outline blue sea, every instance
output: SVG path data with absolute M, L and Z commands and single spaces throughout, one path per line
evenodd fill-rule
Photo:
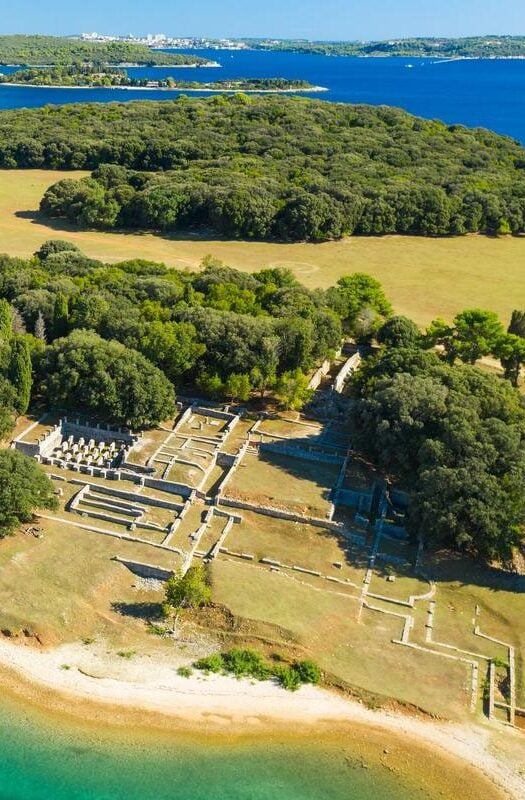
M 473 126 L 482 126 L 517 139 L 525 145 L 525 60 L 483 60 L 441 61 L 433 59 L 373 58 L 355 58 L 258 51 L 203 51 L 191 51 L 221 63 L 222 69 L 191 69 L 137 68 L 128 70 L 131 74 L 155 79 L 172 74 L 182 80 L 205 81 L 242 77 L 278 77 L 304 79 L 328 89 L 327 93 L 311 95 L 318 99 L 347 103 L 387 104 L 400 107 L 420 116 Z M 171 100 L 177 93 L 159 91 L 93 90 L 22 88 L 0 86 L 0 108 L 33 107 L 51 103 L 126 101 L 141 99 Z M 2 68 L 4 72 L 14 71 L 9 68 Z

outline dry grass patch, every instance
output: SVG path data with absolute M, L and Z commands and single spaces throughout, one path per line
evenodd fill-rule
M 204 475 L 203 471 L 199 469 L 195 466 L 174 462 L 165 474 L 165 468 L 167 465 L 161 464 L 157 466 L 164 468 L 157 471 L 163 475 L 164 479 L 177 483 L 195 487 L 200 484 Z M 182 450 L 181 457 L 193 460 L 191 453 L 186 453 Z
M 323 464 L 262 451 L 259 456 L 251 454 L 245 456 L 228 486 L 227 493 L 257 502 L 281 508 L 287 508 L 316 516 L 326 516 L 330 507 L 330 492 L 337 479 L 339 469 L 338 465 Z
M 254 424 L 253 420 L 246 418 L 242 418 L 233 429 L 229 436 L 226 439 L 224 446 L 221 447 L 221 450 L 229 454 L 236 454 L 247 439 L 250 430 Z
M 400 636 L 402 620 L 373 612 L 365 612 L 361 624 L 356 621 L 357 601 L 352 598 L 302 585 L 286 576 L 269 572 L 246 564 L 220 560 L 213 563 L 212 572 L 214 600 L 227 606 L 236 615 L 277 625 L 287 629 L 321 667 L 358 688 L 417 705 L 432 713 L 453 718 L 466 718 L 468 714 L 468 671 L 464 666 L 393 644 L 390 639 Z
M 18 631 L 25 628 L 39 635 L 43 642 L 73 641 L 82 637 L 103 636 L 116 641 L 126 640 L 129 635 L 139 635 L 143 630 L 143 622 L 117 612 L 113 603 L 157 603 L 162 599 L 158 593 L 142 588 L 140 580 L 123 566 L 110 560 L 116 555 L 133 560 L 157 564 L 171 570 L 175 564 L 175 555 L 144 545 L 120 541 L 78 529 L 63 523 L 42 520 L 38 523 L 44 535 L 41 540 L 21 533 L 2 542 L 0 549 L 0 627 Z
M 384 596 L 394 600 L 399 600 L 407 602 L 411 596 L 417 596 L 426 594 L 430 589 L 429 583 L 414 576 L 412 566 L 407 567 L 395 564 L 387 564 L 386 562 L 376 561 L 376 567 L 373 572 L 372 579 L 370 585 L 370 592 Z M 395 576 L 395 581 L 391 582 L 387 580 L 387 574 L 391 574 Z M 370 602 L 375 604 L 373 597 Z
M 257 560 L 267 557 L 290 566 L 296 565 L 342 579 L 348 579 L 355 584 L 361 584 L 365 573 L 365 559 L 361 558 L 349 541 L 333 532 L 305 524 L 272 518 L 242 510 L 242 523 L 233 526 L 225 545 L 233 551 L 254 554 Z M 341 568 L 335 567 L 336 563 L 342 564 Z
M 354 237 L 340 241 L 321 244 L 290 244 L 209 240 L 198 237 L 164 237 L 151 234 L 86 231 L 60 223 L 53 223 L 34 216 L 44 192 L 53 183 L 66 177 L 81 178 L 86 172 L 71 173 L 49 170 L 2 170 L 0 185 L 0 240 L 4 251 L 12 255 L 27 257 L 37 250 L 47 238 L 68 238 L 90 256 L 109 262 L 132 258 L 144 258 L 164 262 L 173 267 L 197 269 L 205 255 L 211 255 L 239 269 L 255 271 L 268 266 L 289 267 L 298 278 L 310 288 L 326 287 L 335 283 L 340 276 L 359 270 L 375 276 L 382 282 L 397 311 L 406 314 L 423 325 L 439 315 L 449 319 L 463 308 L 479 306 L 493 309 L 506 319 L 515 305 L 517 297 L 525 295 L 525 242 L 523 238 L 493 238 L 478 236 L 433 239 L 421 237 Z
M 502 571 L 485 567 L 451 553 L 443 553 L 430 560 L 429 567 L 437 584 L 437 603 L 434 630 L 434 638 L 492 656 L 507 657 L 504 649 L 473 635 L 475 611 L 477 605 L 480 611 L 477 622 L 482 632 L 514 646 L 516 653 L 516 703 L 523 708 L 525 703 L 525 577 L 506 573 Z
M 225 528 L 228 522 L 228 518 L 214 514 L 211 519 L 206 530 L 201 539 L 199 545 L 199 550 L 208 553 L 219 539 Z M 228 545 L 229 537 L 227 537 L 226 547 Z M 234 528 L 239 526 L 235 525 Z
M 273 419 L 266 419 L 262 421 L 257 430 L 257 433 L 262 433 L 292 439 L 304 440 L 303 444 L 308 444 L 308 440 L 315 442 L 322 432 L 323 428 L 320 424 L 313 423 L 305 425 L 295 423 L 294 421 L 283 418 L 277 418 Z
M 131 463 L 136 464 L 145 465 L 148 460 L 162 445 L 170 435 L 169 432 L 157 428 L 145 431 L 140 442 L 131 449 L 128 455 L 127 460 Z

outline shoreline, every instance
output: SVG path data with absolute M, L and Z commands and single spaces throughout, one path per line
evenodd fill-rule
M 131 62 L 124 62 L 120 63 L 113 63 L 102 65 L 108 68 L 125 68 L 172 69 L 215 68 L 220 68 L 223 66 L 218 62 L 180 64 L 151 64 Z M 64 64 L 0 64 L 0 68 L 4 67 L 20 69 L 40 69 L 47 68 L 51 69 L 57 67 L 65 67 L 70 65 Z
M 23 83 L 5 82 L 0 82 L 0 87 L 8 86 L 16 88 L 49 89 L 72 90 L 112 90 L 168 92 L 206 93 L 255 94 L 297 94 L 316 93 L 329 91 L 327 87 L 315 86 L 309 88 L 295 89 L 297 88 L 279 89 L 245 89 L 223 88 L 197 88 L 175 87 L 151 87 L 129 86 L 85 86 L 73 85 L 69 86 L 57 85 L 43 85 Z
M 92 718 L 97 724 L 107 721 L 129 725 L 129 716 L 140 715 L 140 724 L 152 729 L 175 724 L 177 731 L 191 733 L 203 728 L 213 735 L 267 736 L 272 733 L 290 731 L 290 726 L 303 734 L 306 728 L 330 732 L 357 727 L 396 734 L 399 744 L 418 743 L 441 755 L 471 768 L 490 782 L 501 795 L 516 800 L 525 797 L 525 779 L 507 761 L 491 752 L 490 732 L 486 727 L 472 723 L 443 722 L 385 710 L 371 710 L 359 702 L 318 687 L 304 686 L 297 692 L 291 693 L 270 682 L 254 682 L 217 675 L 205 676 L 197 671 L 189 678 L 178 676 L 173 660 L 157 659 L 153 676 L 151 657 L 138 656 L 131 661 L 108 656 L 106 647 L 96 649 L 79 644 L 62 645 L 51 650 L 44 650 L 0 640 L 0 665 L 6 686 L 16 695 L 42 709 L 86 721 Z

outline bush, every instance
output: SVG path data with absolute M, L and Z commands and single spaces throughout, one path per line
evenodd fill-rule
M 234 674 L 238 677 L 249 676 L 261 680 L 269 679 L 272 675 L 272 671 L 270 667 L 266 665 L 262 657 L 258 652 L 248 649 L 233 649 L 228 652 L 223 654 L 223 659 L 226 670 Z
M 78 247 L 72 243 L 64 240 L 56 239 L 52 239 L 43 243 L 38 251 L 36 251 L 34 255 L 42 261 L 44 261 L 51 255 L 63 252 L 80 252 Z
M 224 670 L 225 666 L 223 656 L 219 652 L 200 659 L 194 663 L 194 668 L 207 672 L 218 673 Z
M 182 666 L 177 669 L 177 674 L 182 677 L 187 678 L 191 677 L 193 673 L 193 671 L 190 667 L 186 666 Z
M 301 684 L 301 679 L 297 670 L 292 667 L 282 666 L 275 670 L 275 676 L 278 680 L 280 685 L 288 691 L 295 691 L 299 689 Z
M 293 663 L 293 668 L 298 675 L 301 682 L 302 683 L 318 684 L 320 682 L 321 674 L 320 668 L 315 663 L 310 660 L 304 660 Z
M 204 658 L 194 663 L 194 667 L 200 670 L 217 673 L 223 671 L 228 674 L 234 674 L 237 678 L 249 677 L 262 681 L 275 677 L 280 685 L 290 691 L 296 691 L 301 685 L 306 683 L 315 684 L 319 683 L 321 676 L 321 671 L 315 663 L 309 660 L 298 661 L 291 665 L 284 664 L 281 656 L 274 653 L 270 656 L 273 663 L 269 664 L 258 651 L 248 649 L 234 648 L 229 651 Z

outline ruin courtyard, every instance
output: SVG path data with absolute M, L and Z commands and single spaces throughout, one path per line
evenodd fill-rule
M 89 538 L 120 579 L 126 575 L 160 583 L 200 559 L 209 565 L 214 600 L 241 617 L 279 626 L 313 654 L 325 670 L 366 691 L 381 684 L 384 694 L 433 712 L 457 716 L 476 714 L 512 725 L 520 723 L 520 707 L 525 705 L 521 642 L 515 640 L 512 627 L 487 600 L 484 585 L 463 593 L 457 580 L 440 574 L 440 565 L 409 539 L 403 524 L 408 497 L 390 485 L 352 451 L 349 429 L 341 416 L 290 413 L 257 414 L 226 406 L 205 406 L 193 402 L 179 403 L 178 416 L 151 430 L 134 432 L 79 418 L 48 415 L 18 431 L 13 446 L 37 459 L 54 483 L 60 509 L 40 516 L 44 537 L 39 546 L 47 547 L 55 528 Z

